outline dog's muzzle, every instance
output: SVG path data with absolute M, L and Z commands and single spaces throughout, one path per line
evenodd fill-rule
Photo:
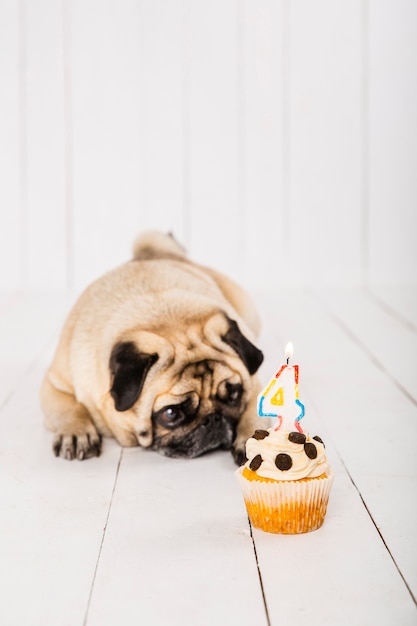
M 179 431 L 177 436 L 174 429 L 168 436 L 159 437 L 156 435 L 153 442 L 152 448 L 164 455 L 175 458 L 194 458 L 214 449 L 230 449 L 235 439 L 236 431 L 236 420 L 225 416 L 219 413 L 215 412 L 209 414 L 192 429 L 185 433 Z

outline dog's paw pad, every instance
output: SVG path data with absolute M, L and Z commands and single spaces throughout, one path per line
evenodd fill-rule
M 102 440 L 101 436 L 96 433 L 92 434 L 72 435 L 64 435 L 60 434 L 56 435 L 53 441 L 53 451 L 55 456 L 70 460 L 76 459 L 83 460 L 100 455 L 101 451 L 101 444 Z

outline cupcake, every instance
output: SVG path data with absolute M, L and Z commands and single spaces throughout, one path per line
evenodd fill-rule
M 298 399 L 298 383 L 299 365 L 289 366 L 289 355 L 292 355 L 292 347 L 290 343 L 286 350 L 287 363 L 281 367 L 258 397 L 258 413 L 260 417 L 277 417 L 277 425 L 273 428 L 256 430 L 246 443 L 247 463 L 238 469 L 236 474 L 244 499 L 249 518 L 253 526 L 272 533 L 297 534 L 316 530 L 322 525 L 326 514 L 330 491 L 333 480 L 333 474 L 326 457 L 324 444 L 321 438 L 303 432 L 299 421 L 304 417 L 304 406 Z
M 237 476 L 243 495 L 249 518 L 253 526 L 272 533 L 293 534 L 304 533 L 318 529 L 324 523 L 333 475 L 327 461 L 322 440 L 318 436 L 312 437 L 298 431 L 284 431 L 271 429 L 265 430 L 256 430 L 252 437 L 247 440 L 246 447 L 247 463 L 237 470 Z

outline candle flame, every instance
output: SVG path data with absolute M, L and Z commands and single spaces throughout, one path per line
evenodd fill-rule
M 292 342 L 288 342 L 285 349 L 285 358 L 287 359 L 287 363 L 288 361 L 293 355 L 293 346 Z

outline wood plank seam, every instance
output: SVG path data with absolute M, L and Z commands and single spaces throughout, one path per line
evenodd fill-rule
M 370 290 L 366 293 L 372 301 L 385 313 L 404 326 L 408 330 L 412 332 L 417 332 L 417 326 L 398 311 L 396 310 L 374 293 Z
M 122 447 L 120 450 L 120 454 L 116 470 L 114 482 L 109 504 L 106 518 L 103 530 L 99 549 L 92 579 L 90 591 L 88 598 L 83 626 L 87 626 L 89 613 L 95 585 L 98 570 L 100 563 L 101 556 L 105 539 L 111 511 L 118 480 L 124 450 Z
M 252 543 L 258 575 L 265 612 L 267 626 L 271 626 L 271 624 L 265 592 L 263 582 L 262 575 L 259 563 L 258 558 L 255 540 L 254 538 L 252 526 L 248 517 L 248 522 L 250 529 L 250 535 Z
M 333 320 L 345 333 L 368 357 L 380 371 L 384 373 L 387 377 L 414 406 L 417 406 L 417 399 L 413 397 L 405 387 L 388 371 L 378 358 L 374 355 L 351 329 L 336 315 L 329 311 L 329 315 Z
M 396 561 L 375 520 L 360 491 L 346 465 L 341 457 L 339 456 L 341 462 L 353 486 L 357 492 L 367 513 L 375 528 L 383 544 L 395 566 L 408 591 L 415 605 L 417 606 L 417 600 L 412 591 L 399 566 Z
M 320 303 L 326 308 L 329 316 L 342 331 L 352 340 L 371 361 L 400 391 L 414 406 L 417 406 L 417 400 L 386 368 L 382 363 L 364 343 L 347 325 L 340 317 L 328 308 L 325 302 L 320 295 L 312 291 L 311 290 L 310 294 L 317 298 Z

